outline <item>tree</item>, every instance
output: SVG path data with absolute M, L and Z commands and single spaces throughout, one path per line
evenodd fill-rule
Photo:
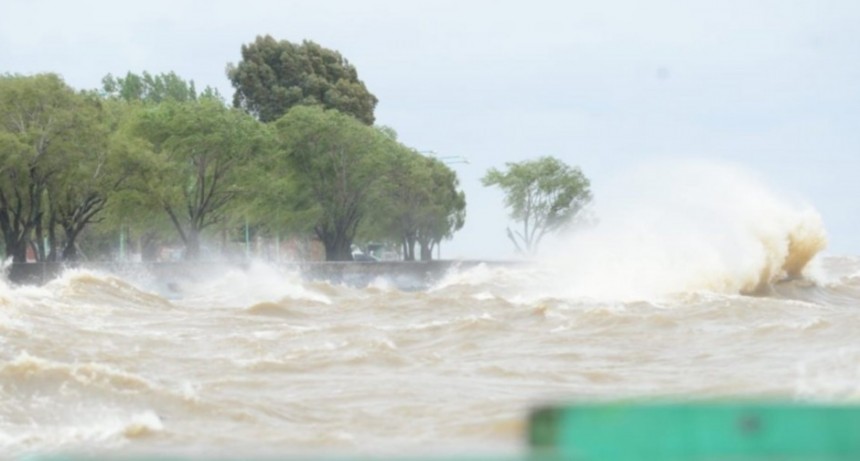
M 289 192 L 303 195 L 296 202 L 306 204 L 307 208 L 300 210 L 325 248 L 327 261 L 352 261 L 351 245 L 368 206 L 369 192 L 380 177 L 380 170 L 387 162 L 393 141 L 374 129 L 343 113 L 318 107 L 296 106 L 274 124 L 281 151 L 285 154 L 282 161 L 273 165 L 270 172 L 276 177 L 292 176 Z
M 241 169 L 267 146 L 266 128 L 251 117 L 236 109 L 230 109 L 214 99 L 202 99 L 197 101 L 180 102 L 168 101 L 144 110 L 137 123 L 136 132 L 151 144 L 154 167 L 148 182 L 152 199 L 166 212 L 185 246 L 185 259 L 196 259 L 200 256 L 202 231 L 212 225 L 222 221 L 229 207 L 243 191 L 244 185 L 240 183 Z
M 50 248 L 48 260 L 57 260 L 56 249 L 58 241 L 53 227 L 57 225 L 63 230 L 62 261 L 73 261 L 78 259 L 77 240 L 86 227 L 102 220 L 104 211 L 111 200 L 130 187 L 129 183 L 144 173 L 147 167 L 144 147 L 128 136 L 121 126 L 129 116 L 125 103 L 100 100 L 94 95 L 82 95 L 82 103 L 76 111 L 77 128 L 71 135 L 72 146 L 62 158 L 62 171 L 47 187 L 49 244 Z M 45 239 L 37 238 L 40 243 Z
M 369 125 L 373 124 L 377 98 L 369 92 L 358 76 L 356 69 L 336 51 L 325 48 L 311 41 L 305 41 L 298 45 L 285 41 L 277 41 L 270 36 L 257 36 L 253 43 L 241 47 L 242 60 L 236 65 L 228 65 L 227 74 L 236 91 L 233 98 L 234 105 L 245 110 L 265 123 L 278 119 L 296 105 L 319 105 L 328 109 L 335 109 L 353 116 Z
M 420 248 L 421 260 L 431 260 L 434 247 L 440 244 L 443 239 L 450 239 L 455 231 L 461 229 L 465 221 L 465 210 L 466 204 L 464 191 L 458 190 L 459 182 L 455 172 L 438 159 L 432 158 L 424 158 L 430 177 L 428 193 L 428 200 L 421 209 L 418 220 L 417 238 Z
M 533 255 L 544 236 L 569 224 L 591 199 L 590 183 L 578 167 L 571 168 L 556 158 L 550 157 L 542 157 L 536 160 L 513 163 L 507 163 L 507 171 L 502 172 L 492 167 L 482 179 L 484 187 L 497 186 L 505 192 L 505 204 L 510 210 L 510 218 L 522 223 L 522 230 L 514 232 L 508 227 L 507 234 L 519 252 Z
M 465 194 L 457 189 L 459 184 L 455 173 L 440 160 L 426 156 L 399 144 L 394 156 L 384 168 L 384 180 L 379 182 L 374 194 L 371 224 L 365 232 L 374 238 L 396 242 L 402 247 L 404 260 L 416 260 L 415 245 L 419 244 L 421 260 L 432 260 L 432 249 L 444 239 L 449 237 L 463 226 L 465 215 Z
M 391 159 L 383 168 L 384 180 L 378 181 L 372 191 L 371 201 L 375 204 L 369 211 L 369 218 L 362 227 L 362 235 L 366 240 L 389 241 L 401 247 L 404 260 L 414 261 L 418 230 L 417 213 L 426 196 L 426 190 L 423 186 L 429 176 L 420 163 L 421 155 L 399 144 L 394 151 Z M 381 133 L 388 135 L 387 130 Z
M 42 225 L 45 212 L 45 197 L 47 189 L 54 177 L 62 173 L 62 160 L 71 147 L 69 142 L 82 127 L 76 122 L 76 111 L 79 101 L 75 92 L 55 74 L 41 74 L 34 76 L 6 75 L 0 77 L 0 231 L 3 235 L 6 253 L 12 256 L 14 262 L 25 262 L 34 229 Z M 38 257 L 45 259 L 44 249 Z
M 124 77 L 118 77 L 108 74 L 102 79 L 102 94 L 109 99 L 122 99 L 128 102 L 137 101 L 152 103 L 157 103 L 170 100 L 180 102 L 193 101 L 200 97 L 222 99 L 217 90 L 207 86 L 202 93 L 198 95 L 193 79 L 186 81 L 173 72 L 152 75 L 145 71 L 140 75 L 130 72 Z

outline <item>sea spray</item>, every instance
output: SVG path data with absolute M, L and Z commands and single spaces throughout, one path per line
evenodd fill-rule
M 598 220 L 595 226 L 569 234 L 553 252 L 540 261 L 558 278 L 551 290 L 561 295 L 621 299 L 645 299 L 668 294 L 692 291 L 711 291 L 727 293 L 754 293 L 785 277 L 798 277 L 809 262 L 826 244 L 825 231 L 819 215 L 811 208 L 777 195 L 751 174 L 735 166 L 710 162 L 688 160 L 672 163 L 666 162 L 637 169 L 634 173 L 623 176 L 607 194 L 600 196 L 595 212 Z
M 203 306 L 238 307 L 246 307 L 263 302 L 272 302 L 284 299 L 303 300 L 326 304 L 331 302 L 327 296 L 308 288 L 298 273 L 288 271 L 262 261 L 253 260 L 247 268 L 234 268 L 216 276 L 204 280 L 176 285 L 177 294 L 187 303 Z

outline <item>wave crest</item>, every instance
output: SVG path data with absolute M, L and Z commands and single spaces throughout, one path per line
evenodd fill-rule
M 758 293 L 781 279 L 799 277 L 814 256 L 826 246 L 826 233 L 820 217 L 814 209 L 776 195 L 750 174 L 735 167 L 711 163 L 690 161 L 681 163 L 655 165 L 624 177 L 596 210 L 600 222 L 593 227 L 570 235 L 560 245 L 561 251 L 543 260 L 563 276 L 559 281 L 566 295 L 619 299 L 646 298 L 675 293 L 702 291 L 729 293 Z

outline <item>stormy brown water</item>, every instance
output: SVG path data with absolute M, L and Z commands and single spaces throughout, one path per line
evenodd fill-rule
M 546 401 L 668 396 L 679 398 L 748 397 L 845 402 L 857 400 L 860 380 L 860 258 L 820 257 L 805 269 L 806 278 L 771 285 L 765 295 L 752 296 L 709 290 L 695 290 L 620 300 L 574 295 L 553 266 L 477 267 L 451 271 L 441 282 L 420 291 L 401 291 L 382 278 L 363 288 L 302 280 L 297 274 L 260 263 L 166 290 L 146 274 L 120 277 L 105 273 L 71 270 L 44 286 L 0 286 L 0 449 L 6 459 L 34 453 L 164 453 L 199 456 L 206 455 L 337 453 L 520 453 L 527 409 Z

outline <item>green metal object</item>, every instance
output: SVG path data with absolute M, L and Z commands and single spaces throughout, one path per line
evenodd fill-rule
M 594 461 L 771 460 L 860 460 L 860 407 L 754 403 L 722 404 L 617 404 L 591 404 L 539 409 L 533 413 L 530 421 L 529 442 L 535 454 L 565 460 Z

